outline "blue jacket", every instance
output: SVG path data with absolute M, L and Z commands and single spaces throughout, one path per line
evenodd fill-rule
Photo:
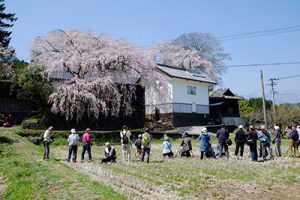
M 259 133 L 258 140 L 259 138 L 260 142 L 264 142 L 269 143 L 271 142 L 270 133 L 267 131 L 260 131 Z
M 163 154 L 169 153 L 173 151 L 171 149 L 172 147 L 172 146 L 171 142 L 167 141 L 164 141 L 162 145 L 163 150 Z
M 202 151 L 207 152 L 208 150 L 208 146 L 210 139 L 210 135 L 201 133 L 199 136 L 200 146 L 200 151 Z

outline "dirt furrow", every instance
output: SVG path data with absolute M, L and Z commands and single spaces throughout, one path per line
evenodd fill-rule
M 117 191 L 130 197 L 130 199 L 150 199 L 148 200 L 155 199 L 173 199 L 171 200 L 182 199 L 176 195 L 172 193 L 168 193 L 161 188 L 153 186 L 145 180 L 143 181 L 139 180 L 133 176 L 116 173 L 103 168 L 100 164 L 95 162 L 73 163 L 65 163 L 77 171 L 79 171 L 87 175 L 94 180 L 99 181 L 116 189 Z M 62 149 L 57 148 L 52 151 L 56 156 L 58 160 L 59 159 L 63 161 L 65 159 L 66 151 Z

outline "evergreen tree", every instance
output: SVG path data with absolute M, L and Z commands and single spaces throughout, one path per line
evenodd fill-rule
M 1 42 L 3 47 L 8 47 L 10 41 L 10 37 L 11 33 L 12 32 L 5 30 L 12 27 L 13 25 L 12 23 L 18 19 L 15 16 L 15 14 L 9 13 L 5 13 L 5 10 L 6 8 L 4 4 L 4 0 L 0 0 L 0 42 Z

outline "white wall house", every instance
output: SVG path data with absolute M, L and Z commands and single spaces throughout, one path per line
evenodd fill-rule
M 189 72 L 183 69 L 180 69 L 164 65 L 158 65 L 157 68 L 160 72 L 168 78 L 168 88 L 166 91 L 162 91 L 166 94 L 164 97 L 159 96 L 153 91 L 146 90 L 145 95 L 146 112 L 146 116 L 150 116 L 155 114 L 155 107 L 159 108 L 160 114 L 162 116 L 162 120 L 168 118 L 172 118 L 172 122 L 173 126 L 176 126 L 176 121 L 181 121 L 185 124 L 187 119 L 191 116 L 195 117 L 204 116 L 204 117 L 209 114 L 209 87 L 217 83 L 203 75 Z M 192 123 L 196 123 L 195 126 L 201 122 L 198 118 L 194 120 L 189 120 L 188 124 Z

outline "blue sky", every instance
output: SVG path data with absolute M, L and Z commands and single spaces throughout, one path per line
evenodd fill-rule
M 144 48 L 152 44 L 162 41 L 174 39 L 183 33 L 194 32 L 208 32 L 217 37 L 287 27 L 300 26 L 300 1 L 296 0 L 216 0 L 189 0 L 185 1 L 173 0 L 88 0 L 84 1 L 68 0 L 6 0 L 7 12 L 14 12 L 18 18 L 12 30 L 11 46 L 15 48 L 18 59 L 29 60 L 28 44 L 35 38 L 57 29 L 75 29 L 81 31 L 91 31 L 97 33 L 104 33 L 116 38 L 126 39 L 138 46 Z M 232 60 L 226 61 L 226 65 L 261 63 L 291 62 L 300 61 L 300 30 L 297 31 L 252 38 L 220 42 L 225 51 L 231 54 Z M 234 92 L 245 97 L 261 97 L 260 70 L 263 70 L 266 86 L 268 78 L 284 77 L 294 75 L 300 75 L 300 64 L 297 65 L 263 66 L 253 67 L 228 68 L 227 72 L 222 75 L 223 83 L 222 87 L 228 87 Z M 282 92 L 276 94 L 276 103 L 287 102 L 293 103 L 300 102 L 300 77 L 280 80 L 276 86 L 276 90 Z M 271 98 L 270 86 L 265 87 L 267 98 Z

